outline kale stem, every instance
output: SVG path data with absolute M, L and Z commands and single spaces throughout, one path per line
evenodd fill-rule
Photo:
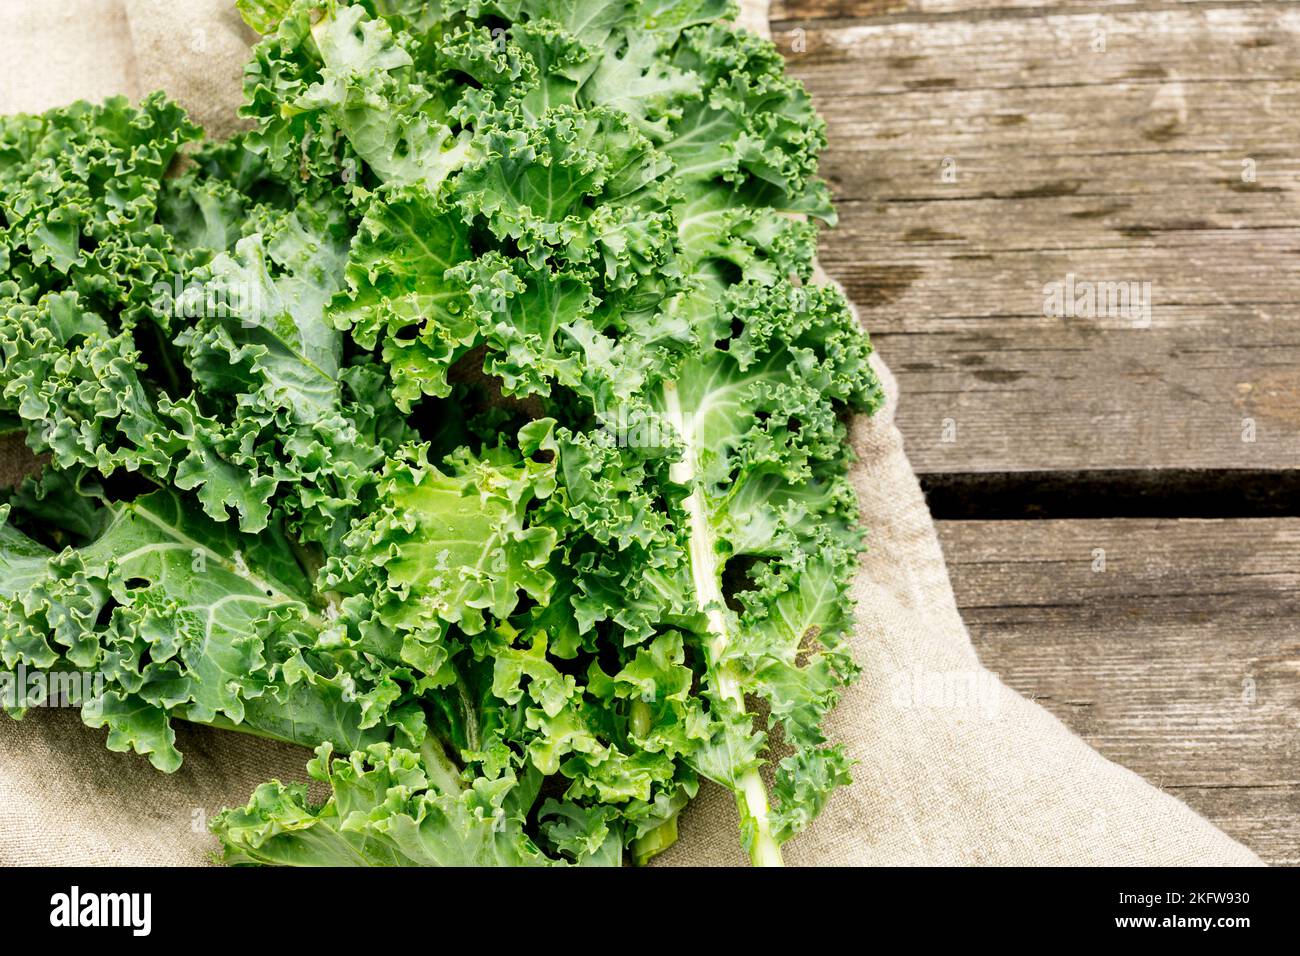
M 478 716 L 463 676 L 458 669 L 456 683 L 458 698 L 462 711 L 462 715 L 465 722 L 465 728 L 468 750 L 476 752 L 481 749 L 481 737 Z
M 421 754 L 426 772 L 431 781 L 440 792 L 446 795 L 453 795 L 464 789 L 459 770 L 447 755 L 441 743 L 430 732 L 421 745 Z
M 629 717 L 629 729 L 632 736 L 638 738 L 643 738 L 647 736 L 652 728 L 652 714 L 648 703 L 638 699 L 632 701 Z
M 633 857 L 633 861 L 636 866 L 643 866 L 652 858 L 672 846 L 678 840 L 677 815 L 675 814 L 658 826 L 634 840 L 631 848 Z
M 226 731 L 231 731 L 263 739 L 301 746 L 309 746 L 302 741 L 280 736 L 254 727 L 246 723 L 237 723 L 219 713 L 206 720 L 198 720 L 188 715 L 186 707 L 179 707 L 171 712 L 171 716 L 181 720 L 203 726 L 207 726 Z
M 684 502 L 689 522 L 690 561 L 698 609 L 704 614 L 709 635 L 704 647 L 712 689 L 720 705 L 734 707 L 741 716 L 747 712 L 738 674 L 725 657 L 730 641 L 716 548 L 703 491 L 698 482 L 691 429 L 686 427 L 675 382 L 664 382 L 663 389 L 665 411 L 685 444 L 682 458 L 670 466 L 670 480 L 692 490 Z M 749 769 L 738 777 L 734 788 L 741 819 L 752 824 L 751 860 L 755 866 L 783 866 L 780 845 L 772 833 L 766 789 L 757 769 Z
M 320 570 L 324 563 L 319 547 L 305 545 L 292 535 L 285 535 L 291 550 L 300 568 L 309 581 L 314 585 Z

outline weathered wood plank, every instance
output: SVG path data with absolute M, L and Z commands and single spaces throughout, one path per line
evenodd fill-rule
M 821 259 L 828 272 L 843 281 L 903 385 L 899 417 L 914 464 L 921 473 L 1134 468 L 1300 468 L 1300 9 L 1290 4 L 1208 6 L 1187 4 L 1156 9 L 1035 10 L 1015 17 L 914 21 L 886 17 L 853 27 L 821 22 L 777 32 L 776 40 L 828 119 L 831 145 L 823 167 L 839 198 L 841 226 L 824 237 Z M 1138 283 L 1132 309 L 1100 307 L 1094 316 L 1050 314 L 1047 292 L 1070 276 L 1079 281 Z
M 959 605 L 982 661 L 1016 690 L 1039 701 L 1102 753 L 1174 793 L 1273 863 L 1300 864 L 1300 519 L 1188 520 L 940 522 L 939 529 Z
M 1167 7 L 1174 4 L 1222 6 L 1237 3 L 1257 4 L 1262 0 L 1088 0 L 1082 3 L 1078 0 L 772 0 L 770 17 L 774 22 L 834 19 L 867 19 L 886 16 L 935 17 L 954 15 L 970 18 L 1019 15 L 1046 8 L 1092 8 L 1123 7 L 1129 9 L 1153 9 Z M 1292 0 L 1271 0 L 1277 4 Z

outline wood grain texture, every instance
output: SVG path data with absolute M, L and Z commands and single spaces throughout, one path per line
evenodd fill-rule
M 1103 754 L 1181 798 L 1272 863 L 1300 865 L 1300 519 L 1186 520 L 940 522 L 939 528 L 958 602 L 982 661 L 1019 692 L 1045 706 Z M 1095 569 L 1103 551 L 1104 571 Z
M 1223 6 L 1234 4 L 1256 4 L 1261 0 L 773 0 L 770 6 L 772 22 L 823 20 L 861 20 L 887 16 L 906 16 L 916 19 L 955 16 L 969 19 L 1029 15 L 1044 9 L 1096 10 L 1109 8 L 1156 9 L 1180 5 Z
M 1138 468 L 1298 468 L 1300 457 L 1300 7 L 1286 3 L 1028 6 L 1006 17 L 967 3 L 914 3 L 898 14 L 875 0 L 834 0 L 830 6 L 786 4 L 775 15 L 815 17 L 779 28 L 774 38 L 828 120 L 831 145 L 822 166 L 839 199 L 840 227 L 824 236 L 821 259 L 827 271 L 844 283 L 903 387 L 898 419 L 919 473 Z M 1072 274 L 1077 281 L 1149 283 L 1149 316 L 1049 317 L 1044 289 Z M 817 19 L 828 11 L 852 22 Z

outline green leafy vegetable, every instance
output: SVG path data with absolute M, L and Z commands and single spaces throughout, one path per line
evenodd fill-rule
M 736 794 L 743 843 L 756 863 L 771 864 L 850 776 L 850 760 L 821 727 L 856 670 L 845 641 L 853 618 L 847 590 L 863 540 L 847 472 L 846 415 L 879 406 L 868 341 L 837 291 L 810 284 L 818 218 L 832 219 L 827 189 L 814 175 L 824 127 L 771 44 L 733 28 L 725 0 L 239 0 L 245 20 L 262 35 L 245 73 L 247 134 L 212 145 L 162 95 L 0 119 L 0 417 L 49 463 L 0 503 L 0 669 L 98 676 L 76 697 L 86 722 L 167 772 L 181 765 L 173 724 L 182 719 L 315 747 L 310 772 L 331 794 L 316 807 L 303 786 L 269 783 L 213 823 L 232 864 L 545 865 L 643 863 L 677 839 L 677 817 L 706 779 Z M 9 701 L 14 718 L 45 700 Z

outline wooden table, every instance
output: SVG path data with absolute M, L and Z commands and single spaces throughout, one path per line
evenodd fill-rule
M 776 0 L 773 36 L 828 121 L 831 146 L 822 167 L 838 198 L 841 226 L 823 238 L 822 264 L 846 286 L 902 387 L 898 420 L 937 517 L 956 592 L 981 658 L 1013 687 L 1042 703 L 1105 754 L 1183 799 L 1273 863 L 1300 864 L 1300 123 L 1300 4 L 1281 2 L 1123 2 L 1112 0 Z M 1082 282 L 1137 284 L 1105 287 L 1089 309 Z M 1052 286 L 1074 291 L 1072 310 Z

